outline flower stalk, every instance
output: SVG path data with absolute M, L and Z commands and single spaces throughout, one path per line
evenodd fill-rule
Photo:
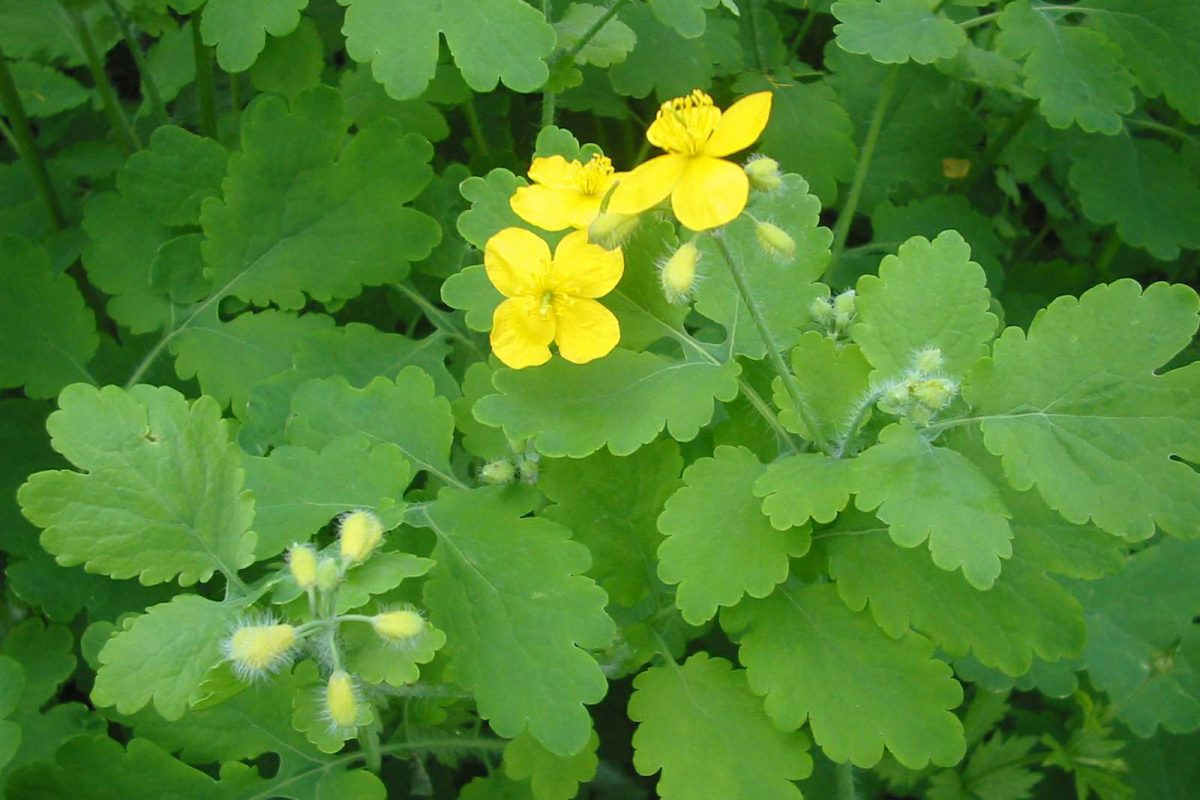
M 10 72 L 7 60 L 0 57 L 0 100 L 10 121 L 13 143 L 18 155 L 29 163 L 35 182 L 49 213 L 52 224 L 55 229 L 62 229 L 64 225 L 64 213 L 41 152 L 37 145 L 29 120 Z

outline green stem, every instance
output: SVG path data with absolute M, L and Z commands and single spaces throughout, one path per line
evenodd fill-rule
M 895 89 L 899 73 L 899 67 L 895 65 L 889 68 L 875 106 L 865 139 L 860 154 L 853 181 L 845 202 L 838 216 L 835 228 L 831 259 L 823 278 L 827 283 L 834 273 L 845 247 L 851 225 L 858 206 L 882 128 L 887 109 Z
M 759 15 L 763 8 L 763 0 L 750 0 L 747 8 L 745 17 L 747 28 L 753 47 L 753 52 L 756 69 L 760 72 L 764 70 L 767 59 L 765 54 L 760 36 Z
M 212 50 L 204 44 L 201 33 L 202 8 L 192 15 L 190 22 L 193 36 L 193 47 L 196 69 L 196 84 L 199 101 L 201 131 L 210 138 L 217 138 L 216 97 L 213 57 Z
M 357 737 L 363 754 L 366 768 L 371 772 L 379 774 L 382 763 L 382 755 L 380 747 L 379 726 L 378 718 L 372 725 L 361 731 Z
M 110 13 L 116 21 L 122 33 L 123 38 L 139 72 L 139 76 L 154 115 L 165 125 L 169 120 L 165 105 L 158 87 L 149 68 L 143 51 L 132 27 L 127 17 L 118 5 L 115 0 L 105 0 Z
M 848 762 L 837 764 L 836 770 L 837 800 L 856 800 L 857 796 L 855 786 L 854 766 Z
M 551 62 L 552 66 L 564 60 L 573 60 L 582 50 L 617 13 L 628 0 L 615 0 L 597 20 L 589 27 L 572 47 L 553 58 Z
M 0 56 L 0 98 L 13 129 L 7 133 L 18 155 L 28 162 L 36 184 L 49 213 L 51 221 L 55 229 L 62 229 L 64 225 L 64 215 L 61 203 L 55 190 L 41 152 L 37 145 L 29 120 L 10 72 L 7 59 Z
M 1190 141 L 1196 143 L 1200 143 L 1200 138 L 1188 133 L 1152 120 L 1147 120 L 1132 118 L 1125 118 L 1124 122 L 1128 125 L 1154 131 L 1186 141 Z
M 459 328 L 451 318 L 413 287 L 401 283 L 394 286 L 419 308 L 427 319 L 441 332 L 461 342 L 482 359 L 486 359 L 486 355 L 471 336 Z
M 999 17 L 1001 12 L 990 12 L 959 23 L 959 27 L 965 30 L 985 24 Z
M 174 328 L 174 313 L 165 333 L 150 351 L 146 354 L 125 383 L 125 389 L 129 390 L 141 380 L 177 332 Z
M 485 157 L 491 152 L 473 101 L 473 94 L 461 106 L 465 118 L 472 138 L 475 143 L 478 156 Z
M 1108 231 L 1100 246 L 1100 252 L 1096 262 L 1096 270 L 1105 281 L 1109 282 L 1112 278 L 1110 267 L 1121 247 L 1122 242 L 1114 227 Z
M 805 19 L 800 28 L 788 47 L 789 53 L 796 53 L 806 40 L 816 19 L 818 14 L 815 10 L 810 9 L 806 15 Z
M 785 428 L 769 405 L 747 380 L 739 377 L 738 381 L 741 394 L 770 426 L 785 449 L 793 453 L 802 451 L 792 434 Z
M 764 344 L 769 360 L 782 382 L 798 413 L 812 437 L 812 441 L 824 452 L 829 452 L 829 444 L 809 410 L 806 400 L 796 378 L 782 357 L 767 324 L 765 317 L 751 291 L 742 265 L 734 258 L 722 236 L 717 235 L 712 237 L 726 262 L 743 301 L 746 306 Z
M 239 73 L 229 73 L 230 89 L 230 100 L 232 112 L 236 114 L 242 108 L 242 84 Z
M 75 32 L 88 64 L 96 89 L 100 96 L 102 104 L 119 141 L 129 155 L 142 147 L 136 132 L 121 108 L 111 82 L 108 77 L 89 28 L 82 14 L 77 9 L 69 12 Z

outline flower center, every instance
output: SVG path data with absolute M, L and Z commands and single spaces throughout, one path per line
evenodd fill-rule
M 587 164 L 578 166 L 574 177 L 576 186 L 581 193 L 587 195 L 597 194 L 607 187 L 610 177 L 614 174 L 611 159 L 597 153 Z
M 552 309 L 554 298 L 554 292 L 551 290 L 547 290 L 543 292 L 540 300 L 539 313 L 542 317 L 548 315 Z
M 652 144 L 668 152 L 685 155 L 697 155 L 708 141 L 720 120 L 721 111 L 713 105 L 712 97 L 697 89 L 689 95 L 663 103 L 646 135 Z

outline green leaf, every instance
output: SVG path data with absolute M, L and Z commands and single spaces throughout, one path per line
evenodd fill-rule
M 808 527 L 777 531 L 763 515 L 752 488 L 765 469 L 748 449 L 718 446 L 712 458 L 698 459 L 683 474 L 684 485 L 670 497 L 659 520 L 659 529 L 667 537 L 659 549 L 658 575 L 667 584 L 677 584 L 676 603 L 686 621 L 696 626 L 712 618 L 720 606 L 735 606 L 747 593 L 752 597 L 765 597 L 789 575 L 789 559 L 807 554 L 811 541 Z
M 183 594 L 169 602 L 151 607 L 145 614 L 136 617 L 106 643 L 99 656 L 101 662 L 91 694 L 92 703 L 100 707 L 115 706 L 118 711 L 126 714 L 136 712 L 152 700 L 157 711 L 167 720 L 179 720 L 187 709 L 189 700 L 209 671 L 221 658 L 221 641 L 232 631 L 238 608 L 195 595 Z
M 794 344 L 808 321 L 808 307 L 812 300 L 827 293 L 827 288 L 817 282 L 829 261 L 832 232 L 820 225 L 820 203 L 808 190 L 808 182 L 796 175 L 785 175 L 782 187 L 770 193 L 756 194 L 748 207 L 749 216 L 744 214 L 723 228 L 723 238 L 733 257 L 743 267 L 751 295 L 764 316 L 777 349 L 785 349 Z M 723 326 L 727 333 L 726 346 L 730 354 L 743 355 L 756 359 L 765 357 L 767 349 L 735 284 L 720 250 L 709 236 L 700 241 L 701 256 L 695 306 L 697 311 Z M 795 255 L 785 262 L 764 251 L 756 232 L 757 220 L 773 224 L 785 231 L 795 243 Z
M 591 561 L 586 548 L 569 540 L 569 530 L 547 520 L 521 518 L 533 508 L 534 494 L 494 486 L 467 491 L 446 488 L 426 511 L 424 523 L 438 535 L 433 557 L 437 562 L 423 593 L 433 622 L 446 633 L 454 680 L 474 693 L 480 714 L 500 736 L 515 737 L 526 727 L 551 753 L 567 757 L 584 749 L 591 734 L 591 721 L 584 705 L 600 701 L 608 685 L 596 661 L 583 649 L 607 647 L 616 631 L 604 611 L 607 596 L 583 574 Z
M 791 353 L 791 364 L 804 398 L 808 413 L 828 440 L 836 441 L 855 432 L 847 429 L 868 392 L 870 367 L 859 348 L 853 344 L 838 342 L 816 331 L 809 331 L 800 337 Z M 772 383 L 774 401 L 780 409 L 780 421 L 784 427 L 809 439 L 813 438 L 799 414 L 781 379 L 777 378 Z
M 545 464 L 539 477 L 538 488 L 553 504 L 539 514 L 571 529 L 575 539 L 588 547 L 594 561 L 589 573 L 609 595 L 610 602 L 633 607 L 662 589 L 655 572 L 656 552 L 663 539 L 657 528 L 657 520 L 665 502 L 679 485 L 679 477 L 683 464 L 678 445 L 669 440 L 651 443 L 622 459 L 602 450 L 580 460 L 552 460 Z
M 457 232 L 468 242 L 480 250 L 484 248 L 488 239 L 499 231 L 507 227 L 520 227 L 536 231 L 537 229 L 517 216 L 510 206 L 510 199 L 519 187 L 527 185 L 527 181 L 506 169 L 498 168 L 489 171 L 485 177 L 473 176 L 463 181 L 460 187 L 461 195 L 471 203 L 471 208 L 463 212 L 457 220 Z M 473 326 L 477 330 L 488 330 Z
M 903 63 L 910 60 L 920 64 L 929 64 L 940 59 L 952 58 L 968 41 L 963 29 L 953 21 L 932 11 L 930 0 L 842 0 L 833 4 L 831 12 L 840 21 L 834 28 L 838 45 L 847 52 L 870 55 L 876 61 L 884 63 Z
M 1073 150 L 1069 180 L 1078 195 L 1084 214 L 1094 222 L 1107 225 L 1115 224 L 1123 242 L 1145 250 L 1159 260 L 1170 261 L 1179 257 L 1181 248 L 1200 249 L 1200 235 L 1194 222 L 1200 214 L 1200 189 L 1180 155 L 1161 141 L 1122 135 L 1088 137 Z
M 1182 542 L 1166 539 L 1131 556 L 1122 572 L 1094 581 L 1073 583 L 1072 589 L 1083 605 L 1089 633 L 1084 658 L 1092 684 L 1109 695 L 1118 716 L 1137 736 L 1150 737 L 1158 727 L 1177 734 L 1200 728 L 1200 637 L 1192 620 L 1200 613 L 1200 587 L 1194 579 L 1200 567 L 1200 542 Z
M 425 575 L 434 565 L 433 561 L 403 552 L 376 552 L 368 561 L 351 569 L 340 586 L 335 610 L 339 615 L 367 605 L 373 596 L 389 592 L 409 578 Z
M 466 268 L 448 278 L 442 285 L 441 294 L 442 300 L 452 308 L 465 311 L 464 319 L 468 329 L 483 332 L 491 330 L 494 311 L 504 298 L 491 282 L 482 265 L 474 265 Z
M 655 439 L 665 426 L 676 441 L 691 441 L 711 419 L 714 412 L 713 400 L 728 401 L 738 394 L 736 363 L 676 362 L 651 354 L 618 349 L 602 359 L 578 366 L 557 358 L 536 369 L 497 371 L 493 381 L 499 393 L 482 398 L 475 406 L 475 417 L 485 424 L 502 427 L 511 439 L 532 439 L 539 453 L 549 456 L 583 457 L 606 445 L 614 455 L 626 455 Z
M 82 254 L 82 260 L 91 284 L 111 297 L 106 306 L 109 315 L 136 334 L 148 333 L 166 326 L 172 319 L 171 303 L 165 295 L 152 286 L 152 266 L 160 247 L 172 238 L 172 234 L 160 225 L 133 202 L 112 192 L 102 192 L 90 196 L 84 207 L 82 229 L 88 234 L 88 244 Z
M 222 199 L 207 199 L 202 206 L 206 276 L 225 293 L 257 305 L 276 304 L 286 310 L 304 307 L 307 295 L 323 303 L 357 296 L 363 287 L 401 280 L 408 273 L 408 262 L 425 258 L 441 238 L 437 224 L 425 214 L 403 206 L 427 185 L 433 173 L 427 164 L 432 154 L 429 143 L 415 134 L 403 135 L 394 119 L 379 119 L 345 144 L 344 111 L 339 93 L 328 87 L 315 87 L 300 93 L 290 107 L 279 97 L 261 96 L 242 115 L 242 152 L 230 158 Z
M 515 781 L 502 774 L 494 773 L 485 777 L 478 777 L 470 781 L 463 789 L 459 796 L 460 800 L 533 800 L 530 787 L 524 783 Z
M 189 404 L 178 392 L 168 387 L 138 386 L 129 391 L 76 384 L 65 389 L 59 399 L 60 410 L 51 415 L 47 424 L 53 446 L 83 472 L 63 470 L 36 473 L 20 490 L 17 497 L 27 518 L 43 529 L 41 544 L 64 565 L 85 564 L 88 570 L 119 578 L 138 577 L 146 586 L 177 578 L 181 586 L 207 581 L 216 570 L 229 577 L 253 561 L 254 534 L 247 532 L 253 515 L 253 500 L 244 490 L 240 453 L 229 441 L 229 427 L 215 402 L 206 397 Z
M 661 23 L 674 29 L 679 35 L 690 39 L 694 39 L 704 34 L 707 24 L 706 9 L 715 8 L 720 0 L 648 0 L 649 7 Z
M 801 453 L 789 456 L 770 464 L 754 484 L 754 493 L 763 499 L 761 512 L 770 517 L 771 524 L 778 530 L 785 530 L 805 523 L 811 519 L 821 523 L 831 522 L 847 505 L 855 484 L 854 472 L 855 464 L 852 459 L 835 459 L 820 453 Z
M 1024 87 L 1029 96 L 1039 100 L 1039 110 L 1053 128 L 1065 129 L 1076 123 L 1084 131 L 1114 135 L 1122 129 L 1121 115 L 1134 111 L 1133 78 L 1123 62 L 1121 50 L 1103 35 L 1088 28 L 1059 24 L 1070 7 L 1042 6 L 1032 7 L 1029 0 L 1017 0 L 1006 5 L 998 21 L 1000 33 L 996 40 L 999 51 L 1011 56 L 1029 55 L 1023 66 L 1025 78 Z
M 324 65 L 324 50 L 317 26 L 313 21 L 303 17 L 294 31 L 286 36 L 268 41 L 261 55 L 250 70 L 250 82 L 259 92 L 273 92 L 290 98 L 305 89 L 319 84 Z
M 709 88 L 716 73 L 716 64 L 719 60 L 733 72 L 741 67 L 741 47 L 735 38 L 737 26 L 718 24 L 726 21 L 715 19 L 705 26 L 705 36 L 691 40 L 657 18 L 650 7 L 640 4 L 626 4 L 618 15 L 619 20 L 632 29 L 636 37 L 637 45 L 623 61 L 606 70 L 612 89 L 621 95 L 643 98 L 653 92 L 660 101 L 686 94 L 695 88 Z M 675 3 L 686 2 L 690 0 L 668 0 Z
M 91 95 L 86 89 L 72 78 L 53 68 L 34 62 L 14 62 L 9 68 L 26 114 L 31 117 L 48 117 L 79 106 L 88 101 Z
M 562 16 L 554 25 L 560 51 L 569 51 L 583 41 L 583 45 L 573 60 L 578 64 L 590 64 L 604 68 L 623 61 L 637 43 L 637 38 L 632 29 L 618 19 L 610 19 L 587 41 L 582 37 L 596 24 L 606 11 L 603 6 L 580 2 L 575 2 L 568 6 Z
M 951 229 L 960 234 L 970 247 L 971 257 L 983 267 L 990 287 L 995 291 L 997 286 L 1003 285 L 1005 274 L 1001 262 L 1005 247 L 995 232 L 992 220 L 977 210 L 964 194 L 943 194 L 918 199 L 903 205 L 884 203 L 874 209 L 871 215 L 873 238 L 876 242 L 883 243 L 890 249 L 914 236 L 934 239 L 943 231 Z
M 673 224 L 665 220 L 654 223 L 643 219 L 631 237 L 622 247 L 625 260 L 625 269 L 617 288 L 605 298 L 605 302 L 618 318 L 620 325 L 621 339 L 626 349 L 642 349 L 664 337 L 683 330 L 683 322 L 689 311 L 687 304 L 669 302 L 665 297 L 659 276 L 658 266 L 679 244 Z
M 639 725 L 633 736 L 634 766 L 639 774 L 649 776 L 661 771 L 656 793 L 664 800 L 683 800 L 702 797 L 752 797 L 756 800 L 800 800 L 801 794 L 793 782 L 812 773 L 812 761 L 807 752 L 810 743 L 803 734 L 781 732 L 763 712 L 761 702 L 749 691 L 745 671 L 732 669 L 728 661 L 697 652 L 683 664 L 649 668 L 634 680 L 634 693 L 629 703 L 628 716 Z
M 543 86 L 548 76 L 547 60 L 555 48 L 555 32 L 542 14 L 521 0 L 338 0 L 347 9 L 344 28 L 348 55 L 360 63 L 370 63 L 375 76 L 393 98 L 402 100 L 420 96 L 434 77 L 438 62 L 439 34 L 443 35 L 465 82 L 476 92 L 490 92 L 501 81 L 516 92 L 531 92 Z
M 391 98 L 380 84 L 376 82 L 368 67 L 343 70 L 339 84 L 341 93 L 346 104 L 347 116 L 361 129 L 380 117 L 391 117 L 399 121 L 405 131 L 417 133 L 434 142 L 445 140 L 449 135 L 448 124 L 442 112 L 436 106 L 424 99 L 400 101 Z M 462 177 L 449 181 L 455 197 Z M 447 171 L 442 177 L 448 177 L 451 173 Z
M 37 398 L 54 397 L 66 384 L 90 378 L 85 366 L 99 347 L 94 314 L 87 306 L 73 279 L 67 275 L 56 275 L 45 252 L 17 236 L 0 237 L 0 260 L 4 265 L 6 277 L 4 293 L 0 294 L 0 337 L 6 343 L 0 355 L 0 387 L 24 387 L 27 396 Z
M 576 797 L 580 785 L 587 783 L 594 777 L 599 763 L 596 753 L 599 743 L 598 737 L 592 733 L 586 746 L 578 753 L 568 758 L 556 756 L 544 747 L 532 736 L 526 732 L 513 739 L 504 750 L 503 758 L 504 772 L 507 777 L 517 781 L 530 780 L 534 797 L 538 800 L 570 800 Z
M 392 444 L 371 445 L 359 438 L 335 438 L 320 452 L 301 447 L 281 446 L 273 449 L 267 458 L 249 457 L 245 458 L 246 484 L 255 497 L 256 560 L 264 560 L 280 553 L 293 543 L 306 541 L 339 514 L 358 509 L 368 509 L 386 518 L 402 496 L 411 478 L 412 467 L 398 447 Z
M 1200 527 L 1200 477 L 1186 462 L 1200 462 L 1200 411 L 1194 402 L 1200 372 L 1193 365 L 1161 374 L 1155 372 L 1191 341 L 1197 329 L 1199 301 L 1193 289 L 1180 285 L 1155 284 L 1144 290 L 1131 279 L 1091 289 L 1080 298 L 1061 297 L 1037 315 L 1027 334 L 1011 327 L 996 341 L 992 358 L 980 364 L 964 388 L 964 397 L 980 421 L 987 450 L 1001 457 L 1008 481 L 1021 492 L 1035 485 L 1047 504 L 1073 524 L 1092 522 L 1106 531 L 1136 541 L 1152 536 L 1156 525 L 1177 536 L 1193 536 Z
M 132 155 L 118 175 L 118 183 L 122 196 L 132 201 L 141 212 L 160 225 L 169 226 L 198 225 L 200 218 L 201 204 L 204 199 L 219 194 L 229 155 L 227 150 L 215 140 L 195 135 L 180 127 L 164 126 L 156 129 L 150 138 L 149 147 Z
M 420 666 L 433 660 L 436 653 L 446 642 L 446 634 L 427 623 L 424 631 L 412 641 L 397 644 L 387 641 L 375 633 L 371 625 L 359 624 L 346 625 L 341 628 L 340 641 L 344 648 L 347 668 L 353 674 L 369 683 L 384 683 L 399 687 L 415 683 L 420 678 Z M 381 555 L 376 555 L 368 565 L 379 559 Z
M 970 248 L 956 231 L 944 231 L 932 241 L 916 236 L 901 245 L 896 255 L 885 256 L 880 265 L 878 276 L 864 275 L 857 284 L 858 321 L 850 331 L 866 359 L 881 375 L 894 378 L 911 366 L 914 354 L 929 347 L 940 349 L 946 374 L 959 377 L 984 356 L 997 328 L 997 318 L 989 311 L 990 297 L 982 268 L 970 259 Z
M 294 674 L 300 686 L 292 698 L 294 710 L 292 725 L 295 729 L 304 732 L 308 741 L 316 746 L 323 753 L 332 754 L 340 752 L 348 740 L 355 738 L 355 732 L 358 728 L 371 725 L 376 721 L 374 705 L 364 696 L 357 680 L 355 680 L 357 716 L 354 727 L 347 728 L 330 723 L 325 700 L 327 676 L 319 675 L 317 665 L 312 661 L 304 661 L 296 667 Z
M 934 563 L 943 570 L 961 570 L 969 583 L 978 589 L 989 589 L 1001 572 L 1001 560 L 1012 556 L 1010 513 L 996 487 L 975 464 L 956 451 L 930 444 L 906 421 L 887 426 L 879 435 L 879 443 L 863 452 L 855 461 L 856 506 L 863 511 L 874 511 L 889 527 L 889 533 L 894 543 L 911 549 L 928 540 Z
M 1200 123 L 1200 18 L 1190 0 L 1097 0 L 1088 3 L 1089 21 L 1122 49 L 1124 58 L 1143 92 L 1150 97 L 1163 96 L 1192 123 Z
M 793 730 L 808 720 L 814 739 L 831 760 L 868 768 L 879 762 L 885 746 L 904 766 L 918 770 L 930 762 L 947 767 L 961 760 L 965 748 L 961 723 L 950 711 L 962 701 L 962 690 L 945 663 L 933 657 L 934 646 L 922 636 L 909 632 L 898 639 L 889 638 L 866 614 L 853 612 L 841 602 L 832 584 L 804 586 L 792 583 L 780 587 L 766 600 L 748 601 L 722 614 L 722 624 L 733 632 L 745 629 L 740 641 L 739 660 L 746 666 L 751 690 L 765 696 L 766 712 L 780 729 Z
M 323 448 L 339 437 L 349 436 L 370 445 L 389 444 L 399 449 L 412 465 L 413 471 L 423 470 L 451 485 L 461 485 L 451 469 L 449 458 L 454 425 L 449 403 L 446 399 L 435 395 L 432 379 L 418 367 L 405 367 L 393 381 L 379 376 L 363 389 L 356 388 L 339 376 L 327 379 L 313 379 L 301 386 L 294 397 L 287 432 L 289 442 L 316 450 Z
M 9 58 L 62 61 L 68 68 L 87 64 L 86 55 L 76 35 L 67 11 L 58 0 L 43 0 L 39 2 L 24 0 L 0 0 L 0 53 Z M 82 11 L 83 17 L 94 39 L 97 51 L 103 56 L 121 37 L 107 9 L 97 6 Z
M 279 37 L 293 33 L 300 21 L 300 13 L 308 4 L 310 0 L 259 0 L 250 6 L 239 0 L 208 0 L 199 26 L 204 43 L 215 47 L 217 61 L 224 70 L 233 73 L 243 72 L 252 66 L 266 44 L 266 33 Z

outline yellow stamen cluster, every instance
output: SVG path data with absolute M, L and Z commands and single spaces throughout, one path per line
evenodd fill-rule
M 587 164 L 572 161 L 572 169 L 574 176 L 574 185 L 581 193 L 591 195 L 607 187 L 614 172 L 611 159 L 597 153 Z
M 686 155 L 695 155 L 701 152 L 714 132 L 721 117 L 721 111 L 715 106 L 711 97 L 697 88 L 688 95 L 665 102 L 661 105 L 654 122 L 647 133 L 648 141 L 665 151 Z

